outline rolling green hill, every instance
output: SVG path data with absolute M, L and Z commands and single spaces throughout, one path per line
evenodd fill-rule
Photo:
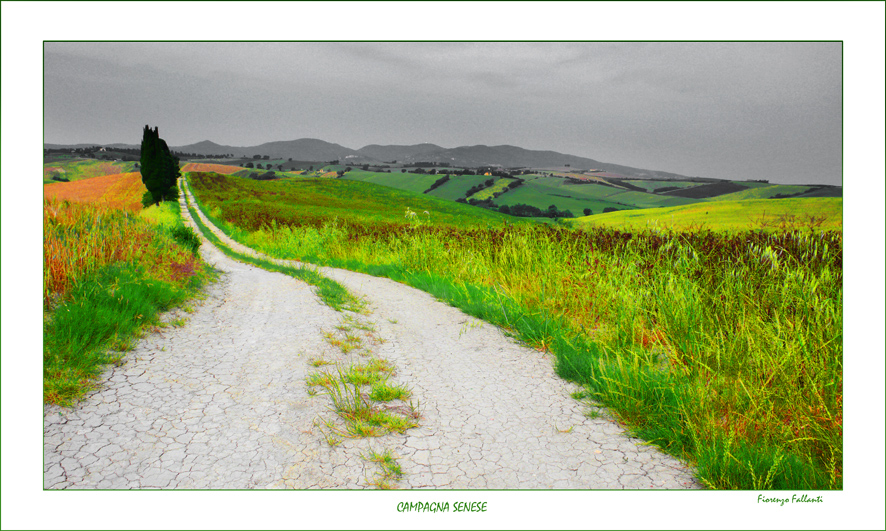
M 343 179 L 357 181 L 366 182 L 390 187 L 421 194 L 427 189 L 437 180 L 443 176 L 439 175 L 427 175 L 397 172 L 388 173 L 372 172 L 357 170 L 353 170 L 346 173 Z
M 439 198 L 454 201 L 460 198 L 465 198 L 468 190 L 473 187 L 481 184 L 492 177 L 487 176 L 467 175 L 462 176 L 452 176 L 446 183 L 427 194 Z
M 784 228 L 802 228 L 810 225 L 810 216 L 824 219 L 818 227 L 822 229 L 842 230 L 842 198 L 801 198 L 776 200 L 762 199 L 707 202 L 671 207 L 616 212 L 579 218 L 569 222 L 576 227 L 607 227 L 628 230 L 639 230 L 655 228 L 680 230 L 694 228 L 729 231 L 761 228 L 768 230 Z
M 519 204 L 529 205 L 545 211 L 553 204 L 559 211 L 569 211 L 578 218 L 587 208 L 594 214 L 602 214 L 605 209 L 614 209 L 622 211 L 657 209 L 715 202 L 730 202 L 750 200 L 764 200 L 763 206 L 770 211 L 780 213 L 790 211 L 789 205 L 774 205 L 779 199 L 769 199 L 778 196 L 801 194 L 805 197 L 841 197 L 842 189 L 834 187 L 780 185 L 753 181 L 724 181 L 720 183 L 703 183 L 687 181 L 631 180 L 625 182 L 638 189 L 655 190 L 665 187 L 680 188 L 674 193 L 651 193 L 626 189 L 595 182 L 578 183 L 573 179 L 536 174 L 520 175 L 523 184 L 494 198 L 495 205 L 512 207 Z M 493 179 L 493 185 L 472 195 L 470 199 L 482 200 L 491 198 L 493 193 L 502 190 L 514 180 L 484 175 L 452 175 L 450 179 L 425 195 L 452 201 L 466 198 L 470 189 Z M 365 182 L 421 194 L 443 176 L 396 172 L 388 173 L 353 170 L 345 174 L 344 180 Z M 753 212 L 763 211 L 751 205 Z M 722 193 L 709 198 L 708 193 Z M 724 221 L 725 225 L 731 225 L 734 221 Z M 736 190 L 730 194 L 721 191 Z
M 514 222 L 514 218 L 500 213 L 421 194 L 354 180 L 340 179 L 310 179 L 306 178 L 271 181 L 257 181 L 211 173 L 188 173 L 190 184 L 198 198 L 208 206 L 218 208 L 224 219 L 233 221 L 239 226 L 253 230 L 261 228 L 270 217 L 284 224 L 294 223 L 319 226 L 337 219 L 339 223 L 371 226 L 378 223 L 407 223 L 406 212 L 407 207 L 417 214 L 417 220 L 458 227 L 499 226 Z
M 480 200 L 480 201 L 493 198 L 494 193 L 504 192 L 508 186 L 510 184 L 516 181 L 516 179 L 504 178 L 496 178 L 492 186 L 483 189 L 473 194 L 469 198 Z
M 537 177 L 526 181 L 524 185 L 501 196 L 496 200 L 496 204 L 512 206 L 516 204 L 527 204 L 544 210 L 553 204 L 560 210 L 570 210 L 575 216 L 580 216 L 585 208 L 589 208 L 595 213 L 602 213 L 605 208 L 614 208 L 620 210 L 689 204 L 696 201 L 690 199 L 658 195 L 621 189 L 596 183 L 576 184 L 568 180 L 555 177 Z
M 648 180 L 638 180 L 626 179 L 623 182 L 645 189 L 647 192 L 652 193 L 659 189 L 666 188 L 687 188 L 701 185 L 706 183 L 701 182 L 685 181 L 670 181 Z
M 71 159 L 69 160 L 57 160 L 43 164 L 43 184 L 58 182 L 51 177 L 55 176 L 70 181 L 75 181 L 100 176 L 136 172 L 137 163 L 133 162 L 111 161 L 91 159 Z
M 791 195 L 806 192 L 814 187 L 808 186 L 772 185 L 768 185 L 726 194 L 707 199 L 707 201 L 734 201 L 750 199 L 768 199 L 778 195 Z

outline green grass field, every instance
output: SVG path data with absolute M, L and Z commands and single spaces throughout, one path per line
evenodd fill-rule
M 135 162 L 119 162 L 90 159 L 70 159 L 44 163 L 43 168 L 43 184 L 47 184 L 57 182 L 50 177 L 57 175 L 70 181 L 75 181 L 99 176 L 133 172 L 137 170 Z
M 704 183 L 688 181 L 669 181 L 647 180 L 637 180 L 625 179 L 624 182 L 645 189 L 648 193 L 652 193 L 658 189 L 668 187 L 685 188 L 697 186 Z
M 262 176 L 270 171 L 274 171 L 275 177 L 283 179 L 286 178 L 303 178 L 304 176 L 303 172 L 299 171 L 286 171 L 272 170 L 249 168 L 245 168 L 232 174 L 232 175 L 245 178 L 254 173 Z
M 527 223 L 507 225 L 491 223 L 494 213 L 443 201 L 433 204 L 463 206 L 446 225 L 443 212 L 402 220 L 403 210 L 422 211 L 419 201 L 433 198 L 348 180 L 243 183 L 241 179 L 194 175 L 190 177 L 197 200 L 232 237 L 271 256 L 345 268 L 398 280 L 422 289 L 476 317 L 499 326 L 536 349 L 553 354 L 558 374 L 585 387 L 583 399 L 608 408 L 634 434 L 693 464 L 702 483 L 714 489 L 842 489 L 842 231 L 811 230 L 805 226 L 796 231 L 633 231 L 595 227 L 576 221 L 581 230 Z M 827 198 L 814 208 L 809 200 L 758 200 L 765 205 L 784 205 L 792 215 L 840 211 L 841 200 L 827 208 Z M 716 216 L 741 203 L 719 202 L 696 205 L 709 210 L 694 216 Z M 318 218 L 317 211 L 350 212 L 346 222 Z M 237 203 L 247 204 L 256 218 L 241 217 Z
M 767 187 L 772 185 L 767 182 L 751 181 L 747 181 L 735 180 L 733 181 L 729 181 L 735 184 L 749 188 L 754 188 Z
M 542 176 L 527 176 L 525 184 L 498 197 L 495 202 L 499 205 L 527 204 L 544 210 L 554 204 L 558 210 L 569 210 L 576 216 L 581 216 L 584 209 L 589 208 L 595 213 L 602 213 L 605 208 L 614 208 L 621 210 L 690 204 L 697 200 L 664 196 L 621 189 L 600 184 L 575 184 L 562 178 Z
M 514 218 L 495 212 L 432 197 L 428 194 L 414 193 L 366 182 L 344 179 L 299 179 L 272 181 L 257 181 L 215 174 L 191 173 L 188 177 L 194 189 L 199 191 L 202 199 L 220 209 L 222 218 L 233 221 L 239 226 L 254 230 L 266 225 L 271 218 L 282 224 L 298 223 L 319 226 L 334 220 L 346 224 L 372 225 L 385 224 L 407 224 L 406 208 L 416 212 L 417 219 L 454 227 L 501 226 L 508 222 L 515 222 Z
M 824 218 L 818 228 L 826 230 L 842 230 L 842 198 L 798 198 L 794 199 L 765 199 L 738 201 L 712 201 L 681 206 L 617 212 L 578 218 L 570 221 L 575 227 L 604 227 L 625 230 L 668 229 L 678 230 L 695 229 L 727 230 L 736 231 L 754 229 L 776 230 L 784 228 L 801 228 L 818 220 L 809 220 L 810 216 L 817 218 Z
M 620 210 L 627 210 L 638 208 L 630 201 L 637 199 L 628 194 L 635 194 L 640 197 L 648 196 L 654 200 L 668 200 L 653 195 L 627 191 L 598 184 L 571 184 L 563 179 L 552 177 L 539 177 L 525 181 L 524 185 L 500 196 L 496 200 L 496 204 L 512 206 L 516 204 L 525 204 L 545 210 L 551 205 L 555 205 L 559 210 L 569 210 L 576 216 L 581 216 L 584 209 L 589 207 L 595 214 L 602 213 L 605 208 L 614 208 Z M 625 196 L 627 201 L 620 200 Z
M 707 199 L 707 201 L 736 201 L 754 199 L 768 199 L 778 195 L 787 195 L 805 192 L 813 188 L 812 186 L 776 185 L 770 185 L 768 186 L 756 187 L 746 190 L 722 195 Z
M 429 195 L 451 201 L 455 201 L 460 198 L 465 198 L 468 190 L 473 187 L 481 184 L 493 177 L 488 176 L 468 175 L 458 176 L 453 174 L 449 181 L 429 193 Z
M 495 193 L 504 191 L 510 183 L 514 182 L 516 179 L 500 178 L 495 178 L 493 185 L 477 192 L 468 197 L 471 199 L 484 200 L 492 198 Z
M 421 194 L 443 175 L 426 175 L 398 172 L 386 173 L 362 171 L 363 170 L 353 170 L 345 174 L 344 179 L 371 183 L 390 187 Z

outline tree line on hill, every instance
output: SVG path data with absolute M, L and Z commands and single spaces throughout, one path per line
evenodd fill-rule
M 496 205 L 493 198 L 488 198 L 483 200 L 459 198 L 456 202 L 470 205 L 497 211 L 503 214 L 519 217 L 572 218 L 576 216 L 569 210 L 559 210 L 554 204 L 550 205 L 547 209 L 543 210 L 535 206 L 520 203 L 512 205 Z M 612 207 L 605 207 L 602 212 L 606 213 L 619 211 L 619 209 Z M 585 208 L 582 214 L 586 216 L 593 215 L 593 211 L 589 208 Z

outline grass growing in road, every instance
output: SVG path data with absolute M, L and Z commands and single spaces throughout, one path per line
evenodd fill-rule
M 842 383 L 842 233 L 808 226 L 787 230 L 721 232 L 656 230 L 629 232 L 607 228 L 573 230 L 563 227 L 516 226 L 496 228 L 475 225 L 379 223 L 371 220 L 371 230 L 356 223 L 275 218 L 274 195 L 260 195 L 252 208 L 265 216 L 263 225 L 232 227 L 235 239 L 272 256 L 346 268 L 401 281 L 428 292 L 478 318 L 497 325 L 541 351 L 554 353 L 558 374 L 584 386 L 591 400 L 610 409 L 633 433 L 694 464 L 703 483 L 714 488 L 838 489 L 842 487 Z M 215 181 L 203 180 L 194 189 L 209 210 L 221 209 L 224 193 Z
M 385 380 L 383 381 L 376 382 L 372 385 L 369 397 L 373 400 L 383 402 L 387 402 L 395 400 L 407 400 L 411 397 L 411 393 L 407 388 L 402 385 L 396 384 L 392 384 Z
M 340 424 L 328 419 L 320 421 L 326 428 L 327 440 L 342 437 L 348 438 L 357 437 L 377 437 L 393 432 L 402 433 L 411 428 L 418 426 L 417 420 L 420 416 L 416 408 L 390 407 L 381 406 L 368 394 L 364 392 L 364 387 L 385 381 L 388 375 L 378 371 L 368 365 L 353 365 L 345 369 L 338 367 L 335 371 L 327 370 L 312 374 L 307 377 L 309 387 L 322 387 L 331 400 L 333 409 L 343 422 Z
M 410 393 L 401 386 L 386 384 L 394 372 L 393 364 L 380 358 L 372 358 L 366 362 L 343 367 L 342 363 L 316 359 L 310 363 L 314 366 L 335 365 L 335 370 L 328 369 L 309 374 L 306 380 L 311 395 L 318 386 L 328 394 L 339 418 L 345 422 L 343 426 L 330 419 L 320 419 L 317 424 L 325 426 L 326 431 L 321 430 L 330 446 L 341 444 L 342 438 L 357 437 L 377 437 L 391 432 L 402 433 L 418 425 L 417 420 L 420 416 L 417 406 L 380 406 L 375 403 L 408 397 Z M 344 314 L 336 329 L 338 333 L 328 332 L 324 334 L 326 341 L 346 355 L 359 348 L 367 355 L 371 352 L 363 345 L 363 338 L 353 332 L 360 329 L 374 345 L 383 342 L 375 333 L 375 326 L 357 317 L 366 311 L 365 302 L 352 294 L 339 284 L 321 275 L 314 269 L 283 266 L 267 260 L 239 253 L 223 243 L 202 220 L 188 199 L 187 204 L 193 219 L 207 239 L 231 257 L 257 265 L 267 270 L 284 272 L 318 287 L 318 296 L 328 305 Z M 368 394 L 362 390 L 366 385 L 373 388 Z M 373 399 L 373 391 L 376 397 L 383 395 L 387 400 Z
M 367 483 L 380 489 L 385 490 L 396 488 L 396 481 L 399 481 L 403 475 L 402 469 L 390 449 L 379 452 L 370 449 L 367 455 L 362 456 L 364 459 L 377 464 L 379 469 L 371 480 L 367 479 Z
M 405 386 L 390 382 L 395 373 L 395 366 L 387 360 L 375 356 L 356 362 L 345 359 L 322 364 L 335 366 L 308 375 L 306 379 L 309 394 L 315 394 L 318 387 L 324 390 L 331 400 L 333 409 L 340 422 L 330 419 L 320 419 L 317 423 L 330 445 L 340 444 L 342 438 L 365 437 L 377 437 L 393 432 L 400 433 L 417 426 L 420 415 L 417 407 L 411 403 L 387 404 L 396 401 L 404 402 L 411 397 L 411 393 Z M 337 328 L 339 335 L 358 329 L 367 331 L 367 336 L 374 345 L 381 342 L 376 333 L 374 325 L 353 315 L 344 314 Z M 331 333 L 326 333 L 326 341 L 346 355 L 360 348 L 359 357 L 369 356 L 371 352 L 361 341 L 351 342 L 340 341 Z

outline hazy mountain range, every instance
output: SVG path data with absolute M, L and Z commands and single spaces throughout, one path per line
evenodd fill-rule
M 446 148 L 434 144 L 426 143 L 411 145 L 368 145 L 357 150 L 321 140 L 304 138 L 299 140 L 270 142 L 259 145 L 243 147 L 220 145 L 208 140 L 184 146 L 169 146 L 173 151 L 211 156 L 216 155 L 232 154 L 236 157 L 251 157 L 255 155 L 303 161 L 326 161 L 339 160 L 343 164 L 381 164 L 395 161 L 399 164 L 426 162 L 446 163 L 453 167 L 499 166 L 505 168 L 527 167 L 532 168 L 570 168 L 578 170 L 596 169 L 630 177 L 668 179 L 678 179 L 688 177 L 668 172 L 636 168 L 598 161 L 593 159 L 550 151 L 531 150 L 509 145 L 489 146 L 481 145 Z M 44 148 L 52 149 L 89 147 L 102 144 L 84 144 L 70 145 L 44 144 Z M 117 144 L 104 144 L 104 147 L 137 149 L 139 145 Z

